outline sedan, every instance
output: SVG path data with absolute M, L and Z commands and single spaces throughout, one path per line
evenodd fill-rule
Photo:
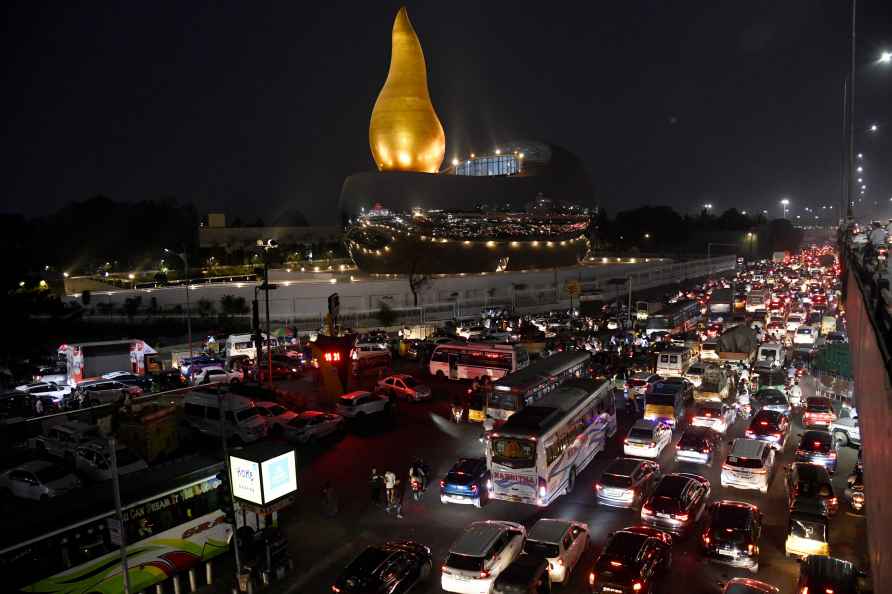
M 420 383 L 411 375 L 403 374 L 398 374 L 389 376 L 377 382 L 377 389 L 382 392 L 392 397 L 402 398 L 414 402 L 430 399 L 432 395 L 430 387 Z
M 780 412 L 773 410 L 768 410 L 762 409 L 752 419 L 748 429 L 744 432 L 747 438 L 768 442 L 777 451 L 783 450 L 790 430 L 790 424 L 787 416 Z
M 733 425 L 736 419 L 736 410 L 732 407 L 724 403 L 717 401 L 703 401 L 696 404 L 691 423 L 693 427 L 708 427 L 723 435 L 731 425 Z
M 755 400 L 760 406 L 761 410 L 771 410 L 779 412 L 789 417 L 791 413 L 791 405 L 786 395 L 779 390 L 772 388 L 764 388 L 757 391 L 753 396 Z
M 288 409 L 278 403 L 270 401 L 255 402 L 255 404 L 258 414 L 266 419 L 270 433 L 275 434 L 281 433 L 289 422 L 298 416 L 298 413 Z
M 0 474 L 0 491 L 4 491 L 16 497 L 41 501 L 64 494 L 71 490 L 81 486 L 81 481 L 64 466 L 43 460 L 34 460 Z
M 617 593 L 636 594 L 640 592 L 652 592 L 665 571 L 671 567 L 671 557 L 672 537 L 658 530 L 637 526 L 619 530 L 610 534 L 607 542 L 589 574 L 589 587 L 592 594 Z
M 441 503 L 471 504 L 479 508 L 488 501 L 489 479 L 489 473 L 487 469 L 485 459 L 475 458 L 465 458 L 460 460 L 450 469 L 445 478 L 440 481 L 440 497 Z
M 432 556 L 429 548 L 413 541 L 396 541 L 370 546 L 346 566 L 330 589 L 336 594 L 389 594 L 395 592 L 408 593 L 415 585 L 429 576 L 432 569 Z
M 806 462 L 819 465 L 825 467 L 830 474 L 835 473 L 837 465 L 837 449 L 830 431 L 816 430 L 810 430 L 803 433 L 795 453 L 795 460 L 798 462 Z
M 618 458 L 609 465 L 595 485 L 595 491 L 598 503 L 607 506 L 628 508 L 639 507 L 647 496 L 652 492 L 662 475 L 659 465 L 654 462 L 631 458 Z
M 305 443 L 312 443 L 327 436 L 337 433 L 343 429 L 344 418 L 337 414 L 314 411 L 305 411 L 292 418 L 282 429 L 282 435 L 290 442 Z
M 24 392 L 36 396 L 48 396 L 58 403 L 62 401 L 67 396 L 71 394 L 72 389 L 70 386 L 53 382 L 36 382 L 15 387 L 17 391 Z
M 701 536 L 701 544 L 704 555 L 711 561 L 735 567 L 745 567 L 755 574 L 759 569 L 759 541 L 762 525 L 762 515 L 755 505 L 737 501 L 723 500 L 714 503 L 709 506 L 706 526 Z
M 674 473 L 663 477 L 653 493 L 646 500 L 641 510 L 641 520 L 646 525 L 676 534 L 683 535 L 690 531 L 699 520 L 706 507 L 706 503 L 711 491 L 710 481 L 702 476 L 686 473 Z
M 631 428 L 624 442 L 623 453 L 628 456 L 648 458 L 657 458 L 666 446 L 671 443 L 672 435 L 672 428 L 667 424 L 660 421 L 644 419 L 639 419 Z
M 677 462 L 688 462 L 707 465 L 711 466 L 713 462 L 720 453 L 722 436 L 710 427 L 693 426 L 686 429 L 676 446 L 676 453 L 675 457 Z

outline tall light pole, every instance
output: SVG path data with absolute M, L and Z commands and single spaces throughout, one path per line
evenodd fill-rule
M 268 373 L 267 384 L 271 390 L 273 386 L 272 379 L 272 351 L 270 343 L 271 339 L 270 309 L 269 300 L 269 292 L 271 288 L 269 281 L 269 250 L 274 249 L 278 247 L 278 242 L 274 239 L 257 240 L 257 245 L 263 249 L 264 253 L 264 276 L 263 287 L 265 291 L 266 327 L 266 341 Z M 258 372 L 260 367 L 260 361 L 257 362 Z
M 192 363 L 193 355 L 192 334 L 191 325 L 190 292 L 190 286 L 188 256 L 186 252 L 178 253 L 165 248 L 164 253 L 171 254 L 178 256 L 182 261 L 184 265 L 184 275 L 186 283 L 186 310 L 187 332 L 187 338 L 189 345 L 189 354 L 190 362 L 189 369 L 190 381 L 191 383 L 193 372 L 193 367 Z
M 786 219 L 787 217 L 788 207 L 790 203 L 790 199 L 784 198 L 783 199 L 779 201 L 782 206 L 782 218 Z

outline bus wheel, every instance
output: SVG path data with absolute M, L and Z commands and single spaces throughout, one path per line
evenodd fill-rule
M 569 472 L 568 482 L 566 490 L 566 494 L 570 494 L 575 486 L 576 475 L 576 471 L 575 467 L 572 467 Z

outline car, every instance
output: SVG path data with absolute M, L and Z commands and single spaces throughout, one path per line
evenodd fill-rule
M 766 325 L 765 330 L 766 334 L 770 337 L 775 340 L 782 340 L 786 334 L 786 324 L 782 321 L 771 321 Z
M 763 388 L 753 394 L 753 398 L 759 405 L 761 410 L 771 410 L 780 412 L 788 417 L 790 416 L 792 410 L 790 401 L 784 393 L 774 388 Z
M 858 594 L 865 591 L 861 587 L 860 582 L 865 576 L 864 572 L 860 571 L 851 562 L 824 555 L 807 555 L 799 566 L 800 570 L 795 592 L 809 594 L 813 593 Z
M 292 443 L 312 443 L 328 436 L 339 432 L 343 429 L 344 417 L 338 414 L 310 410 L 299 413 L 289 419 L 281 428 L 281 434 L 288 441 Z
M 522 553 L 526 530 L 521 524 L 507 521 L 487 520 L 471 523 L 451 546 L 442 568 L 441 579 L 441 588 L 447 592 L 455 592 L 459 594 L 487 594 L 491 591 L 493 583 L 502 571 L 506 568 Z
M 260 362 L 259 371 L 255 365 L 249 368 L 250 375 L 262 383 L 267 380 L 271 370 L 271 377 L 274 379 L 293 379 L 298 377 L 302 371 L 302 365 L 295 359 L 291 357 L 280 355 L 274 355 L 271 361 L 265 358 Z
M 670 444 L 672 439 L 672 429 L 668 424 L 661 421 L 644 419 L 639 419 L 631 427 L 624 441 L 623 450 L 624 455 L 628 456 L 648 458 L 657 458 L 666 446 Z
M 691 425 L 695 427 L 707 427 L 712 429 L 718 433 L 724 434 L 731 425 L 733 425 L 736 419 L 736 409 L 720 401 L 701 401 L 696 403 L 691 421 Z
M 803 323 L 805 317 L 801 314 L 796 313 L 792 313 L 788 315 L 786 322 L 786 328 L 787 332 L 795 333 Z
M 440 482 L 440 497 L 441 503 L 448 503 L 471 504 L 479 508 L 488 501 L 490 479 L 485 459 L 481 458 L 462 458 L 455 463 L 444 478 Z
M 798 445 L 795 452 L 795 458 L 797 462 L 807 462 L 820 465 L 826 468 L 830 474 L 835 473 L 837 466 L 837 454 L 836 443 L 832 434 L 828 431 L 816 430 L 808 430 L 802 434 Z
M 611 462 L 594 486 L 598 504 L 614 507 L 633 508 L 639 507 L 656 486 L 662 476 L 659 464 L 649 461 L 632 458 L 618 458 Z
M 29 439 L 29 445 L 37 450 L 68 461 L 73 461 L 76 448 L 81 445 L 101 439 L 97 426 L 80 421 L 67 421 L 50 426 L 42 434 Z
M 736 438 L 732 442 L 721 471 L 721 486 L 728 486 L 743 489 L 756 489 L 763 493 L 767 493 L 775 463 L 775 450 L 768 442 L 759 440 L 744 438 Z
M 670 391 L 680 391 L 685 402 L 693 401 L 693 394 L 694 386 L 692 382 L 684 377 L 676 376 L 660 379 L 659 381 L 648 386 L 648 391 L 654 391 L 666 393 Z
M 796 331 L 793 337 L 793 344 L 802 347 L 814 347 L 818 333 L 816 329 L 810 326 L 800 326 Z
M 711 492 L 710 480 L 698 475 L 687 473 L 674 473 L 664 475 L 653 492 L 645 501 L 641 509 L 641 520 L 645 525 L 682 536 L 688 533 L 699 520 L 705 510 L 707 500 Z
M 774 410 L 761 409 L 751 420 L 749 426 L 745 431 L 745 436 L 749 438 L 764 441 L 770 444 L 774 448 L 780 452 L 784 449 L 790 430 L 790 423 L 787 416 L 781 412 Z
M 699 387 L 702 381 L 703 375 L 705 371 L 705 364 L 697 362 L 690 366 L 684 374 L 684 378 L 691 382 L 694 387 Z
M 677 462 L 688 462 L 707 465 L 711 466 L 719 454 L 722 446 L 721 435 L 711 428 L 702 426 L 693 426 L 686 428 L 676 446 L 675 458 Z
M 89 380 L 79 383 L 76 389 L 82 396 L 84 403 L 88 406 L 93 406 L 110 403 L 114 404 L 123 402 L 128 398 L 138 397 L 143 395 L 143 389 L 135 385 L 130 385 L 114 380 L 100 380 Z
M 390 541 L 384 544 L 369 546 L 347 565 L 332 585 L 331 591 L 336 594 L 390 594 L 394 592 L 406 593 L 429 576 L 432 570 L 432 556 L 430 548 L 413 541 Z
M 831 422 L 830 429 L 835 441 L 839 447 L 844 447 L 848 446 L 857 447 L 861 446 L 859 417 L 857 409 L 843 405 L 841 408 L 838 416 L 835 420 Z
M 822 396 L 813 396 L 806 399 L 804 409 L 802 420 L 803 426 L 807 428 L 829 428 L 836 419 L 830 398 Z
M 758 573 L 760 552 L 759 547 L 762 525 L 762 515 L 755 505 L 739 501 L 722 500 L 709 504 L 706 525 L 701 535 L 701 551 L 711 561 L 735 567 L 744 567 L 754 573 Z
M 127 371 L 116 371 L 104 374 L 100 377 L 103 379 L 115 380 L 125 384 L 139 387 L 145 392 L 151 391 L 153 382 L 151 377 L 144 375 L 137 374 Z
M 75 468 L 77 472 L 94 481 L 103 481 L 111 479 L 113 475 L 112 463 L 108 443 L 101 440 L 87 443 L 76 448 L 74 456 Z M 115 452 L 115 459 L 118 475 L 122 476 L 143 470 L 148 468 L 147 463 L 132 450 L 126 447 L 118 447 Z
M 588 577 L 590 592 L 597 594 L 611 594 L 615 593 L 632 594 L 651 592 L 662 576 L 672 565 L 672 537 L 664 532 L 646 527 L 637 526 L 622 529 L 611 533 L 603 549 L 593 565 Z
M 739 578 L 733 578 L 725 583 L 721 594 L 780 594 L 780 589 L 765 582 L 748 578 Z
M 659 381 L 663 378 L 659 375 L 648 372 L 637 372 L 630 377 L 626 383 L 626 389 L 631 393 L 641 396 L 645 394 L 650 385 Z
M 557 519 L 541 518 L 529 529 L 524 546 L 524 553 L 544 558 L 548 564 L 548 571 L 551 581 L 555 583 L 566 583 L 589 545 L 589 530 L 587 524 L 578 521 Z
M 16 497 L 42 501 L 61 495 L 81 486 L 81 481 L 64 466 L 59 464 L 43 460 L 33 460 L 6 471 L 0 474 L 0 490 Z
M 825 338 L 825 344 L 843 344 L 848 342 L 845 334 L 841 332 L 830 332 Z
M 788 508 L 792 509 L 805 499 L 817 504 L 823 515 L 832 516 L 838 512 L 839 502 L 835 494 L 829 472 L 821 465 L 805 462 L 795 462 L 787 468 L 785 484 L 788 501 Z
M 39 395 L 33 395 L 23 391 L 13 390 L 0 395 L 0 421 L 4 420 L 8 422 L 14 419 L 24 419 L 33 417 L 41 413 L 40 409 L 42 408 L 42 414 L 54 413 L 59 411 L 60 405 L 56 400 L 49 396 Z
M 36 396 L 44 396 L 52 398 L 53 402 L 60 403 L 71 394 L 72 390 L 70 386 L 63 384 L 58 384 L 54 382 L 34 382 L 28 384 L 17 386 L 15 390 Z
M 419 383 L 415 378 L 407 374 L 396 374 L 384 378 L 378 381 L 376 386 L 378 390 L 392 397 L 404 399 L 415 402 L 430 399 L 432 395 L 430 387 L 424 384 Z
M 193 380 L 194 385 L 212 383 L 235 384 L 244 381 L 244 372 L 240 369 L 234 369 L 231 371 L 226 371 L 223 367 L 217 366 L 209 366 L 203 368 L 195 373 Z
M 267 401 L 256 401 L 254 405 L 259 415 L 265 418 L 268 426 L 269 433 L 274 434 L 281 433 L 291 420 L 298 416 L 298 413 L 288 409 L 277 402 Z
M 336 403 L 336 409 L 337 413 L 346 418 L 360 419 L 367 416 L 389 411 L 390 407 L 390 400 L 387 396 L 374 394 L 367 391 L 354 391 L 340 396 Z

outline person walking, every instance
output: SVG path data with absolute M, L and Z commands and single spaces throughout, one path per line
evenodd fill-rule
M 386 503 L 388 511 L 394 506 L 396 497 L 395 489 L 397 482 L 397 477 L 393 471 L 387 470 L 384 475 L 384 484 L 386 495 Z
M 372 503 L 376 506 L 381 506 L 382 483 L 383 479 L 381 475 L 377 472 L 376 468 L 372 468 L 369 483 Z
M 398 480 L 396 482 L 394 497 L 395 501 L 394 505 L 395 513 L 397 519 L 403 519 L 403 516 L 401 512 L 408 484 L 404 481 Z

